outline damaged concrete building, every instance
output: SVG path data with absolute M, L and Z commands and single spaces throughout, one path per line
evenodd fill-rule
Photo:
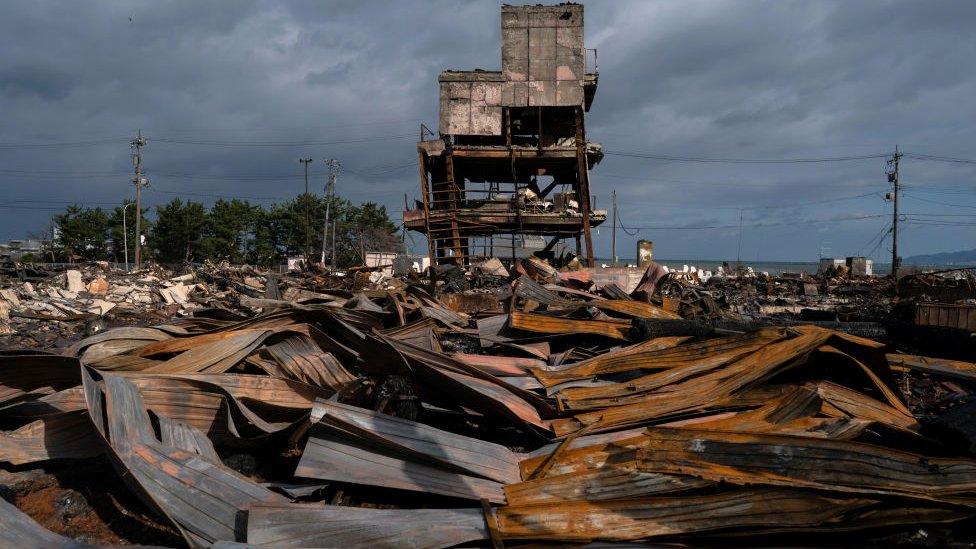
M 575 239 L 577 257 L 590 267 L 595 263 L 590 229 L 606 220 L 606 211 L 595 210 L 587 172 L 603 158 L 601 145 L 587 141 L 584 118 L 593 100 L 597 85 L 596 51 L 584 48 L 583 5 L 562 4 L 551 6 L 501 6 L 501 71 L 472 70 L 468 71 L 446 70 L 439 75 L 440 99 L 439 136 L 418 142 L 421 201 L 404 213 L 404 226 L 427 236 L 432 264 L 467 265 L 477 256 L 510 256 L 525 235 L 545 236 L 547 246 L 536 255 L 552 255 L 554 247 L 563 239 Z

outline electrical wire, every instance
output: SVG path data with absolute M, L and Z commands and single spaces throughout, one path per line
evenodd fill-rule
M 976 160 L 941 156 L 919 153 L 904 153 L 903 156 L 907 158 L 911 158 L 917 160 L 930 161 L 934 161 L 950 163 L 976 164 Z
M 903 195 L 919 201 L 945 206 L 957 208 L 972 209 L 976 209 L 976 206 L 963 205 L 944 202 L 929 199 L 925 198 L 919 197 L 911 193 L 903 193 Z
M 882 158 L 888 158 L 889 154 L 880 154 L 837 157 L 805 158 L 761 159 L 692 157 L 688 156 L 677 156 L 638 152 L 605 150 L 604 154 L 609 155 L 633 158 L 657 160 L 664 160 L 678 162 L 751 164 L 798 164 L 851 161 Z
M 406 134 L 388 135 L 321 141 L 282 141 L 278 142 L 266 141 L 221 141 L 169 138 L 165 137 L 152 139 L 152 143 L 159 143 L 184 145 L 224 147 L 285 147 L 308 146 L 319 146 L 360 143 L 411 138 L 416 138 L 416 134 Z
M 744 228 L 756 228 L 782 226 L 789 226 L 803 224 L 828 223 L 880 218 L 887 217 L 887 214 L 843 217 L 828 219 L 800 220 L 778 223 L 759 223 L 740 226 Z M 648 226 L 630 227 L 634 230 L 701 230 L 724 229 L 735 229 L 740 227 L 739 223 L 730 225 L 685 226 Z

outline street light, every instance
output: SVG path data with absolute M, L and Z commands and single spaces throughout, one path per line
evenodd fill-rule
M 129 261 L 128 257 L 127 234 L 126 209 L 130 206 L 134 205 L 133 201 L 128 203 L 123 206 L 123 231 L 124 251 L 124 255 L 126 267 L 126 272 L 129 272 Z

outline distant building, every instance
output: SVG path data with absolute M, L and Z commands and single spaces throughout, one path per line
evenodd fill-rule
M 0 255 L 13 260 L 18 260 L 27 254 L 40 255 L 49 242 L 36 239 L 15 239 L 7 242 L 7 244 L 0 244 Z

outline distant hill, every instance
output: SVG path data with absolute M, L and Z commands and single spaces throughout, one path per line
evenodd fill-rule
M 909 265 L 976 265 L 976 249 L 970 250 L 931 254 L 915 255 L 902 259 L 902 264 Z

